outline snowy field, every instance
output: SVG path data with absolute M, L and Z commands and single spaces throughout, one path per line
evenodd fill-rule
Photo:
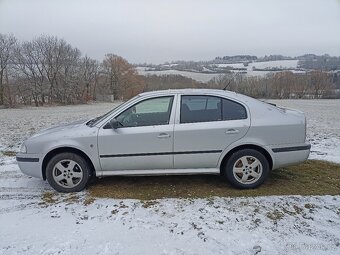
M 207 82 L 213 78 L 216 77 L 220 76 L 222 74 L 214 73 L 203 73 L 184 71 L 173 70 L 157 71 L 150 71 L 144 70 L 146 69 L 142 67 L 138 67 L 137 70 L 140 75 L 145 75 L 143 76 L 151 75 L 155 75 L 159 76 L 166 75 L 182 75 L 182 76 L 190 78 L 200 82 Z
M 261 69 L 270 68 L 297 68 L 298 66 L 298 60 L 276 60 L 278 61 L 273 61 L 255 62 L 249 63 L 247 69 L 252 69 L 253 67 Z M 237 68 L 244 68 L 246 67 L 242 64 L 244 63 L 236 63 L 234 64 L 217 64 L 217 66 L 222 67 L 228 67 L 226 66 Z
M 235 68 L 246 68 L 246 76 L 264 76 L 270 73 L 278 72 L 276 71 L 254 71 L 253 68 L 265 69 L 266 68 L 281 68 L 292 69 L 297 68 L 298 64 L 298 60 L 282 60 L 278 61 L 255 62 L 251 63 L 246 67 L 242 63 L 228 64 L 217 64 L 217 66 L 224 67 L 229 66 Z M 137 67 L 137 70 L 140 75 L 159 75 L 157 76 L 166 75 L 180 75 L 196 80 L 200 82 L 207 82 L 213 78 L 224 74 L 216 73 L 203 73 L 184 71 L 173 70 L 157 71 L 147 71 L 145 67 Z M 301 71 L 292 71 L 295 73 L 301 73 Z M 232 71 L 235 72 L 240 72 L 238 71 Z
M 87 191 L 74 195 L 56 194 L 45 181 L 25 176 L 19 171 L 13 156 L 0 156 L 0 254 L 227 254 L 340 254 L 340 196 L 281 196 L 246 198 L 170 199 L 161 199 L 149 202 L 127 199 L 102 199 L 90 200 Z M 41 129 L 66 122 L 94 117 L 113 108 L 116 104 L 106 103 L 89 105 L 14 109 L 0 109 L 0 151 L 17 151 L 22 140 Z M 302 110 L 306 113 L 308 124 L 308 138 L 312 144 L 311 158 L 327 160 L 340 163 L 340 115 L 337 111 L 340 107 L 340 100 L 270 100 L 278 105 Z
M 0 151 L 5 150 L 9 150 L 18 151 L 20 145 L 23 140 L 29 137 L 37 131 L 57 125 L 63 124 L 82 119 L 89 119 L 103 114 L 109 111 L 118 105 L 118 103 L 101 103 L 99 104 L 82 105 L 72 106 L 48 107 L 30 107 L 19 109 L 0 109 L 0 116 L 1 120 L 0 125 L 0 131 L 1 135 L 0 140 Z
M 278 60 L 274 61 L 270 61 L 258 62 L 254 62 L 249 64 L 249 67 L 253 67 L 262 69 L 269 68 L 297 68 L 298 66 L 298 60 Z

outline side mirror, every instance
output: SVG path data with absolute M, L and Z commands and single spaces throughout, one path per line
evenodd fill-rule
M 120 125 L 119 121 L 115 118 L 114 118 L 109 121 L 111 122 L 109 122 L 112 129 L 117 129 Z

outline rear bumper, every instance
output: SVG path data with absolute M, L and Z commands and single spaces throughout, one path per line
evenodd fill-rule
M 273 169 L 274 169 L 291 165 L 296 164 L 303 162 L 309 157 L 311 146 L 308 142 L 303 144 L 296 144 L 281 146 L 271 146 L 270 148 L 273 159 Z
M 40 154 L 22 154 L 18 153 L 16 156 L 16 160 L 21 171 L 25 174 L 30 176 L 39 178 L 43 179 L 42 172 L 42 155 Z

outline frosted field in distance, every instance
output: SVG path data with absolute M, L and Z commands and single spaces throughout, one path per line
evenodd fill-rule
M 230 66 L 236 68 L 246 68 L 247 76 L 264 76 L 269 73 L 273 73 L 276 71 L 252 71 L 252 67 L 261 69 L 270 68 L 284 68 L 288 69 L 288 68 L 292 69 L 297 68 L 298 64 L 298 60 L 280 60 L 276 61 L 255 62 L 251 63 L 246 67 L 242 63 L 226 64 L 217 64 L 217 66 L 224 67 Z M 200 82 L 207 82 L 213 78 L 225 74 L 217 73 L 204 73 L 184 71 L 173 70 L 155 71 L 147 71 L 145 67 L 137 67 L 137 70 L 140 75 L 159 75 L 157 76 L 166 75 L 181 75 L 185 77 L 191 78 Z M 301 71 L 292 71 L 295 73 Z M 232 71 L 235 72 L 240 72 L 238 71 Z

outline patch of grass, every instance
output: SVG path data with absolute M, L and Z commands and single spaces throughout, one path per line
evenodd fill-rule
M 303 213 L 303 209 L 297 206 L 298 205 L 293 205 L 293 207 L 294 211 L 288 210 L 287 208 L 283 207 L 281 208 L 283 213 L 292 216 L 299 214 L 302 214 Z
M 57 199 L 53 196 L 55 196 L 55 193 L 51 192 L 45 192 L 43 193 L 41 198 L 42 202 L 38 204 L 42 205 L 49 206 L 47 205 L 53 204 L 57 202 Z
M 108 177 L 95 181 L 89 188 L 89 194 L 93 197 L 102 197 L 107 198 L 152 200 L 162 198 L 208 198 L 213 196 L 226 197 L 253 196 L 284 195 L 340 195 L 340 165 L 335 164 L 323 161 L 309 160 L 301 164 L 294 166 L 273 170 L 264 184 L 257 189 L 245 190 L 237 189 L 233 187 L 219 176 L 211 175 L 173 176 L 117 177 Z
M 41 197 L 41 202 L 38 204 L 44 207 L 45 207 L 63 202 L 64 203 L 66 203 L 66 205 L 77 203 L 79 203 L 80 199 L 80 198 L 76 193 L 64 194 L 57 193 L 53 192 L 44 192 Z M 86 205 L 90 204 L 89 201 L 95 200 L 95 199 L 91 197 L 87 197 L 84 201 L 84 205 Z
M 303 206 L 307 209 L 311 209 L 315 208 L 315 205 L 314 204 L 310 204 L 308 203 Z
M 79 202 L 79 196 L 76 194 L 72 193 L 70 194 L 66 194 L 66 198 L 65 196 L 62 200 L 62 202 L 68 203 L 66 204 L 71 204 Z
M 295 211 L 297 214 L 301 214 L 303 211 L 304 210 L 296 205 L 293 205 L 293 207 Z
M 16 152 L 12 151 L 2 151 L 0 152 L 4 155 L 2 156 L 6 156 L 11 157 L 16 156 Z
M 84 205 L 86 206 L 92 204 L 95 200 L 95 198 L 91 197 L 86 197 L 84 201 L 83 202 Z
M 276 221 L 281 220 L 284 216 L 284 214 L 278 210 L 274 210 L 273 212 L 268 212 L 266 215 L 268 218 L 274 221 Z
M 154 205 L 158 204 L 158 202 L 153 200 L 145 200 L 147 201 L 143 201 L 142 206 L 145 208 L 153 207 Z

